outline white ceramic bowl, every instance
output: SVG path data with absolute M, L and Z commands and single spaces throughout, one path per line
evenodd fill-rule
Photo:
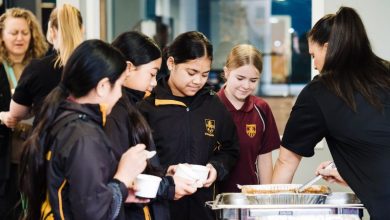
M 195 186 L 199 188 L 201 188 L 207 179 L 209 172 L 210 169 L 208 167 L 200 165 L 192 165 L 182 164 L 178 164 L 177 168 L 176 169 L 175 176 L 179 176 L 183 178 L 195 181 Z
M 145 174 L 139 174 L 136 179 L 135 183 L 137 188 L 137 190 L 135 193 L 136 196 L 144 198 L 155 198 L 161 181 L 162 179 L 159 177 L 151 175 Z
M 196 173 L 192 171 L 191 166 L 186 164 L 178 164 L 177 168 L 176 169 L 175 176 L 178 176 L 187 179 L 192 180 L 196 180 Z
M 204 166 L 200 165 L 191 165 L 191 168 L 194 173 L 195 173 L 196 179 L 197 180 L 199 180 L 203 182 L 204 183 L 206 181 L 210 170 L 209 167 Z

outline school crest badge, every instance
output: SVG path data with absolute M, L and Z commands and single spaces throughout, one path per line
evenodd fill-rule
M 213 137 L 214 136 L 215 126 L 215 120 L 207 119 L 205 119 L 205 126 L 206 130 L 205 135 Z
M 246 124 L 246 132 L 249 137 L 252 138 L 256 135 L 256 124 Z

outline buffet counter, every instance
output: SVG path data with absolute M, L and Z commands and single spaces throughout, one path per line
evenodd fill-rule
M 208 206 L 217 212 L 218 219 L 225 220 L 305 220 L 361 220 L 364 206 L 357 201 L 359 200 L 351 200 L 339 201 L 340 195 L 344 195 L 344 193 L 335 193 L 336 199 L 332 198 L 332 194 L 327 196 L 329 200 L 332 204 L 326 203 L 326 197 L 316 195 L 302 194 L 293 194 L 263 195 L 248 195 L 241 193 L 225 193 L 217 195 L 215 200 L 207 203 Z M 351 197 L 351 193 L 345 193 L 346 196 Z M 304 204 L 308 201 L 309 204 Z

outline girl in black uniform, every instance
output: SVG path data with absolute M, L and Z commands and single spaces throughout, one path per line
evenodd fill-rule
M 121 34 L 113 41 L 112 45 L 121 51 L 126 58 L 128 65 L 128 74 L 123 85 L 123 95 L 113 109 L 109 116 L 105 127 L 105 131 L 112 143 L 114 148 L 114 153 L 119 161 L 121 155 L 131 147 L 139 143 L 144 143 L 148 148 L 148 150 L 155 150 L 150 128 L 144 118 L 135 107 L 136 103 L 144 98 L 146 93 L 150 93 L 156 85 L 156 75 L 160 68 L 162 60 L 160 49 L 152 39 L 141 33 L 133 31 L 129 31 Z M 167 200 L 177 199 L 196 190 L 191 181 L 178 177 L 166 176 L 160 172 L 155 172 L 160 166 L 158 155 L 150 159 L 150 163 L 153 168 L 152 170 L 147 170 L 147 172 L 156 175 L 162 175 L 162 180 L 157 195 L 157 199 L 152 201 L 148 205 L 134 204 L 127 204 L 125 207 L 127 219 L 148 219 L 149 215 L 152 219 L 169 220 L 169 210 L 167 206 Z
M 26 219 L 124 219 L 123 204 L 128 195 L 128 189 L 137 175 L 146 167 L 146 156 L 145 145 L 140 144 L 125 152 L 118 163 L 109 140 L 103 130 L 107 115 L 121 96 L 121 88 L 126 75 L 126 63 L 121 53 L 109 45 L 99 40 L 90 40 L 81 44 L 70 57 L 64 69 L 62 82 L 48 96 L 45 100 L 40 113 L 40 119 L 26 143 L 26 149 L 23 155 L 21 167 L 21 190 L 27 201 Z
M 184 197 L 177 201 L 171 201 L 170 206 L 171 219 L 175 220 L 198 219 L 206 220 L 215 218 L 211 210 L 205 206 L 205 202 L 213 199 L 214 189 L 213 182 L 224 179 L 234 165 L 239 156 L 239 146 L 234 123 L 230 115 L 213 91 L 205 87 L 212 61 L 212 46 L 209 41 L 202 33 L 193 31 L 184 33 L 178 36 L 167 50 L 167 65 L 170 73 L 167 77 L 160 80 L 150 96 L 139 102 L 139 108 L 146 118 L 153 132 L 153 136 L 160 162 L 169 174 L 174 174 L 177 163 L 184 163 L 204 165 L 210 168 L 208 179 L 204 182 L 203 187 L 198 189 L 194 194 Z

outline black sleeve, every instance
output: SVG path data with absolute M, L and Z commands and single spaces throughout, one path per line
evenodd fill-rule
M 111 205 L 110 209 L 110 212 L 108 216 L 110 216 L 109 219 L 115 219 L 119 214 L 121 209 L 123 209 L 123 201 L 125 201 L 128 194 L 128 190 L 124 183 L 116 179 L 114 179 L 108 183 L 108 186 L 111 190 L 113 194 L 113 199 L 110 205 Z M 126 197 L 123 196 L 126 195 Z
M 310 157 L 314 155 L 314 150 L 315 146 L 321 139 L 325 137 L 326 131 L 326 124 L 320 108 L 317 102 L 313 96 L 309 86 L 306 86 L 299 95 L 295 104 L 292 109 L 291 113 L 286 126 L 282 140 L 282 146 L 296 153 L 301 156 Z
M 71 211 L 75 219 L 114 219 L 115 214 L 119 213 L 119 208 L 127 196 L 127 191 L 125 186 L 121 183 L 112 179 L 113 174 L 111 173 L 112 161 L 110 158 L 106 144 L 97 134 L 93 136 L 85 136 L 76 141 L 72 147 L 70 154 L 65 163 L 65 176 L 69 185 L 68 191 L 71 207 Z
M 162 199 L 174 200 L 175 190 L 175 184 L 172 176 L 164 176 L 163 178 L 162 176 L 162 180 L 160 183 L 159 188 L 157 194 L 157 198 Z
M 38 77 L 39 72 L 39 68 L 36 61 L 32 61 L 31 63 L 26 66 L 22 73 L 12 98 L 16 103 L 26 106 L 32 106 L 33 100 L 33 94 L 36 94 L 36 91 L 39 90 L 40 84 L 42 84 L 43 83 L 38 81 L 40 81 Z
M 239 158 L 239 142 L 235 124 L 230 114 L 222 103 L 218 100 L 217 100 L 221 106 L 219 111 L 222 118 L 223 123 L 221 127 L 222 131 L 219 137 L 217 144 L 214 148 L 214 152 L 212 156 L 209 161 L 217 171 L 217 176 L 218 174 L 217 180 L 221 181 L 225 178 L 236 163 Z

